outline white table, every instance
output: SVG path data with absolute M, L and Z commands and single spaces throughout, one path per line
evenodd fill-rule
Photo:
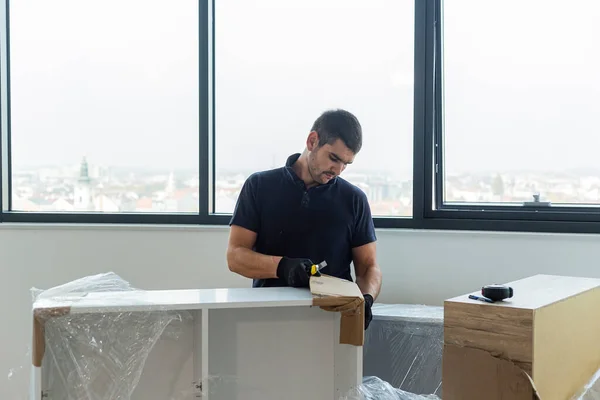
M 136 350 L 132 343 L 152 343 L 143 327 L 134 327 L 143 317 L 156 321 L 181 313 L 183 320 L 170 322 L 150 351 L 137 383 L 130 398 L 135 400 L 208 399 L 212 400 L 325 399 L 338 399 L 362 382 L 362 347 L 339 343 L 340 315 L 314 306 L 310 290 L 289 288 L 223 289 L 109 292 L 38 301 L 34 304 L 34 335 L 44 325 L 45 350 L 40 347 L 35 351 L 30 399 L 43 400 L 71 399 L 65 393 L 76 391 L 66 382 L 77 382 L 89 392 L 81 391 L 74 397 L 98 400 L 104 398 L 91 396 L 89 390 L 95 387 L 105 391 L 109 383 L 120 379 L 137 380 L 131 376 L 121 377 L 113 371 L 100 368 L 87 370 L 88 366 L 101 365 L 93 359 L 123 362 L 119 357 L 109 354 Z M 141 337 L 117 350 L 115 345 L 106 344 L 120 335 L 126 340 L 137 334 Z M 53 310 L 66 311 L 66 315 L 47 318 L 43 324 L 38 324 L 35 317 Z

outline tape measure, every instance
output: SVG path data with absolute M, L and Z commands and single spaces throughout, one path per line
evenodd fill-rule
M 493 301 L 501 301 L 508 298 L 512 298 L 514 293 L 513 288 L 505 285 L 494 284 L 490 285 L 482 286 L 481 292 L 483 296 Z

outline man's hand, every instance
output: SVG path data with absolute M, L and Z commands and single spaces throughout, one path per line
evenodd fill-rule
M 364 302 L 365 316 L 364 329 L 366 330 L 368 327 L 372 319 L 372 311 L 371 309 L 374 301 L 373 297 L 369 294 L 366 294 L 362 297 L 364 297 L 365 303 Z
M 277 276 L 284 281 L 285 281 L 288 286 L 295 287 L 309 287 L 310 269 L 314 263 L 309 259 L 283 257 L 278 264 L 277 272 Z

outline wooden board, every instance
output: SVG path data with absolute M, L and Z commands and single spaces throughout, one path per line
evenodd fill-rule
M 326 275 L 322 275 L 319 277 L 311 277 L 310 282 L 310 288 L 311 292 L 314 297 L 331 298 L 363 298 L 362 293 L 356 283 L 346 280 Z
M 600 296 L 600 289 L 596 288 L 536 310 L 534 318 L 533 357 L 533 379 L 543 400 L 564 399 L 568 398 L 578 391 L 600 367 Z
M 600 279 L 575 277 L 540 274 L 519 280 L 505 283 L 514 289 L 515 294 L 512 298 L 499 302 L 493 304 L 494 307 L 505 307 L 515 309 L 535 310 L 563 300 L 580 293 L 600 286 Z M 480 301 L 468 299 L 468 294 L 467 293 L 447 300 L 445 302 L 471 304 L 481 304 Z M 469 294 L 481 295 L 480 289 Z
M 536 392 L 527 375 L 516 365 L 510 361 L 492 357 L 488 352 L 471 348 L 445 344 L 444 348 L 443 367 L 444 373 L 443 380 L 443 400 L 531 400 L 536 398 Z M 461 368 L 456 368 L 457 364 Z
M 315 276 L 310 278 L 310 290 L 313 297 L 313 305 L 318 306 L 328 311 L 336 311 L 341 313 L 340 332 L 340 343 L 361 346 L 364 344 L 364 298 L 359 288 L 356 283 L 347 280 L 325 275 L 317 277 Z
M 444 304 L 444 343 L 447 344 L 483 350 L 497 357 L 513 361 L 528 373 L 532 374 L 532 358 L 533 310 L 517 309 L 479 302 L 472 304 L 450 302 Z
M 501 396 L 514 396 L 516 386 L 525 397 L 536 390 L 544 400 L 565 399 L 577 392 L 600 366 L 600 321 L 597 317 L 600 306 L 600 280 L 596 279 L 542 275 L 536 276 L 508 283 L 515 291 L 514 297 L 506 301 L 492 304 L 469 299 L 468 294 L 481 294 L 479 290 L 447 300 L 444 304 L 444 339 L 445 347 L 443 373 L 444 399 L 460 399 L 478 398 L 477 382 L 492 381 L 492 377 L 485 375 L 500 370 L 500 365 L 496 368 L 477 368 L 480 358 L 469 361 L 468 350 L 461 357 L 466 358 L 459 362 L 457 357 L 458 349 L 473 349 L 482 351 L 489 356 L 489 363 L 509 361 L 533 381 L 529 387 L 505 379 L 493 388 Z M 474 382 L 469 386 L 463 382 Z

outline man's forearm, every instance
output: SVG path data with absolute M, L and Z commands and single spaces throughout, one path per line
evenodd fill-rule
M 382 276 L 380 269 L 376 266 L 366 268 L 365 272 L 362 276 L 357 276 L 356 282 L 360 289 L 363 294 L 370 294 L 375 300 L 378 296 L 381 288 Z
M 247 278 L 254 279 L 262 279 L 277 278 L 277 269 L 281 257 L 275 256 L 264 255 L 243 247 L 238 247 L 227 251 L 227 260 L 230 270 Z

